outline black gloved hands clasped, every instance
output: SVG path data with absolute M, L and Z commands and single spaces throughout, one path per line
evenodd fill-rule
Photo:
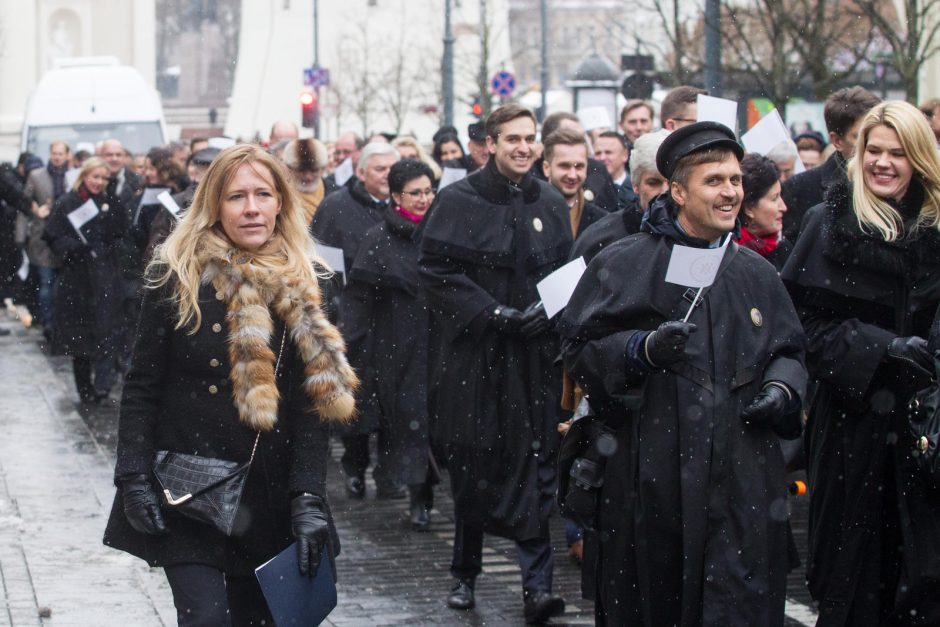
M 292 498 L 291 503 L 291 511 L 292 531 L 297 543 L 299 570 L 301 575 L 315 576 L 319 566 L 323 548 L 329 543 L 329 523 L 323 499 L 319 496 L 308 494 L 303 494 Z
M 689 337 L 697 328 L 695 324 L 681 321 L 668 321 L 663 323 L 653 332 L 646 337 L 644 348 L 644 358 L 651 367 L 661 367 L 676 363 L 686 358 L 685 350 Z
M 121 479 L 125 516 L 133 529 L 141 533 L 152 535 L 162 535 L 168 533 L 162 514 L 159 497 L 155 492 L 148 476 L 143 474 L 129 476 Z
M 788 413 L 792 398 L 782 383 L 768 383 L 742 412 L 741 417 L 745 424 L 757 426 L 773 426 Z
M 528 339 L 535 337 L 549 329 L 550 323 L 540 301 L 531 304 L 523 311 L 504 305 L 498 305 L 493 311 L 489 319 L 491 326 L 501 332 L 509 334 L 522 335 Z
M 908 364 L 923 370 L 932 375 L 934 371 L 933 364 L 933 358 L 928 348 L 928 342 L 924 339 L 918 336 L 901 336 L 892 340 L 888 348 L 887 355 L 891 358 Z

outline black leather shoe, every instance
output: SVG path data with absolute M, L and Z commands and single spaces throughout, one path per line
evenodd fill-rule
M 447 599 L 447 606 L 453 609 L 464 610 L 472 609 L 475 605 L 473 581 L 458 579 L 455 582 Z
M 346 493 L 349 498 L 362 499 L 365 497 L 365 487 L 364 480 L 359 477 L 354 476 L 350 477 L 347 477 L 345 485 Z
M 551 617 L 558 616 L 564 613 L 565 609 L 565 603 L 562 597 L 548 592 L 543 591 L 534 593 L 525 600 L 524 609 L 525 620 L 527 624 L 542 624 Z
M 429 508 L 423 503 L 419 503 L 417 504 L 412 504 L 409 509 L 411 528 L 415 531 L 422 532 L 426 532 L 430 530 L 430 515 Z

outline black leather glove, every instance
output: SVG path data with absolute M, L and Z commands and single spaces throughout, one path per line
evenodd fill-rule
M 523 322 L 520 328 L 520 332 L 524 335 L 526 339 L 532 339 L 549 330 L 551 325 L 541 301 L 536 301 L 529 305 L 523 313 Z
M 668 321 L 661 324 L 657 329 L 646 338 L 644 350 L 646 361 L 653 367 L 660 367 L 676 363 L 685 359 L 685 350 L 687 342 L 691 333 L 695 332 L 697 328 L 695 324 L 678 321 Z
M 159 498 L 153 488 L 148 476 L 143 474 L 129 476 L 121 479 L 125 516 L 133 529 L 141 533 L 152 535 L 163 535 L 168 533 L 162 514 Z
M 511 334 L 518 334 L 525 320 L 524 314 L 517 309 L 502 305 L 497 305 L 493 311 L 489 314 L 489 322 L 491 326 L 501 332 Z
M 741 418 L 746 424 L 758 426 L 766 425 L 773 426 L 785 415 L 791 402 L 791 398 L 781 386 L 782 384 L 767 384 L 755 397 L 747 407 L 742 411 Z
M 321 552 L 329 541 L 329 524 L 323 500 L 320 496 L 304 494 L 294 497 L 291 501 L 291 509 L 292 531 L 297 543 L 299 570 L 301 575 L 315 576 L 320 563 Z
M 933 374 L 933 358 L 928 348 L 928 344 L 926 340 L 918 336 L 901 336 L 892 340 L 888 348 L 887 355 L 891 358 L 908 364 L 925 371 L 929 374 Z

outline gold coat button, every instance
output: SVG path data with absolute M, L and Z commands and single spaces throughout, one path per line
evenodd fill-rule
M 218 387 L 215 385 L 210 385 L 208 389 L 211 395 L 212 394 L 216 394 L 218 391 Z
M 214 367 L 218 367 L 220 364 L 219 360 L 218 360 L 214 358 L 210 360 L 210 366 L 214 368 Z
M 222 328 L 220 323 L 214 323 L 212 326 L 212 331 L 216 333 L 217 333 L 221 332 L 221 328 Z

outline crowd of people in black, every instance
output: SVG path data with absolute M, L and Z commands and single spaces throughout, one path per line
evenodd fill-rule
M 466 148 L 456 128 L 442 127 L 427 147 L 411 137 L 341 135 L 332 144 L 302 137 L 288 121 L 274 124 L 267 146 L 239 142 L 223 149 L 203 138 L 152 148 L 138 161 L 114 138 L 81 156 L 55 141 L 46 161 L 27 153 L 0 168 L 2 292 L 35 312 L 49 352 L 71 356 L 78 398 L 86 409 L 103 402 L 121 403 L 115 498 L 104 542 L 165 569 L 181 625 L 272 624 L 253 569 L 296 541 L 300 573 L 316 574 L 323 555 L 341 551 L 324 485 L 330 437 L 342 440 L 346 498 L 366 499 L 371 437 L 376 435 L 375 498 L 405 500 L 412 531 L 429 530 L 436 484 L 449 477 L 456 517 L 448 607 L 473 609 L 486 533 L 517 543 L 525 622 L 539 624 L 565 612 L 565 601 L 552 590 L 551 514 L 565 516 L 570 556 L 582 563 L 583 595 L 595 601 L 597 625 L 783 625 L 787 573 L 797 567 L 787 501 L 788 475 L 805 470 L 810 502 L 807 584 L 819 610 L 819 625 L 940 625 L 940 486 L 931 468 L 939 463 L 940 417 L 924 399 L 940 373 L 940 136 L 934 103 L 883 102 L 862 87 L 840 89 L 825 101 L 826 134 L 805 131 L 765 154 L 746 153 L 731 128 L 697 118 L 697 87 L 671 90 L 658 110 L 638 100 L 623 107 L 618 129 L 586 129 L 574 113 L 554 113 L 539 124 L 531 110 L 508 103 L 468 129 Z M 188 511 L 163 480 L 166 464 L 217 464 L 222 459 L 238 468 L 217 484 L 237 485 L 208 517 Z M 550 315 L 538 284 L 578 258 L 586 266 L 565 308 Z M 715 260 L 700 284 L 669 278 L 686 250 Z

